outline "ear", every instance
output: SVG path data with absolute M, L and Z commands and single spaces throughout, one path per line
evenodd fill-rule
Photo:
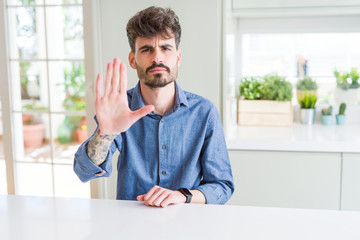
M 135 58 L 135 54 L 132 50 L 129 54 L 129 58 L 128 56 L 130 66 L 134 69 L 136 69 Z
M 178 66 L 180 66 L 181 60 L 181 51 L 179 48 L 177 51 L 177 60 Z

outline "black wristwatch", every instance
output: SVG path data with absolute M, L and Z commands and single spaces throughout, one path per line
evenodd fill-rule
M 186 198 L 186 202 L 184 203 L 190 203 L 192 198 L 192 194 L 188 189 L 184 188 L 181 188 L 177 190 L 180 191 Z

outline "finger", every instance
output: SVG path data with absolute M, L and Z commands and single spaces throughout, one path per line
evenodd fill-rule
M 100 177 L 104 175 L 105 174 L 105 170 L 101 170 L 103 171 L 100 173 L 95 174 L 96 176 L 100 176 Z
M 100 101 L 101 97 L 102 97 L 101 92 L 102 76 L 103 75 L 99 74 L 97 75 L 96 84 L 96 101 Z
M 112 78 L 111 83 L 112 91 L 118 91 L 119 84 L 120 68 L 120 60 L 119 58 L 115 58 L 114 61 L 114 66 Z
M 111 89 L 111 81 L 113 73 L 113 63 L 108 63 L 107 68 L 105 84 L 105 90 L 104 95 L 108 95 L 110 93 Z
M 147 105 L 133 112 L 133 117 L 135 122 L 136 121 L 141 118 L 145 116 L 154 110 L 154 106 L 152 105 Z
M 157 189 L 156 189 L 152 195 L 146 200 L 147 204 L 153 206 L 158 206 L 160 205 L 156 205 L 155 202 L 159 197 L 160 196 L 163 194 L 164 190 L 165 189 L 159 188 Z
M 161 203 L 160 206 L 163 207 L 163 208 L 168 206 L 168 205 L 173 203 L 171 199 L 172 199 L 171 196 L 172 195 L 168 195 Z
M 159 186 L 156 185 L 154 186 L 145 194 L 144 195 L 144 201 L 146 201 L 153 193 L 157 188 Z
M 144 201 L 144 195 L 138 195 L 137 198 L 138 201 Z
M 120 94 L 124 96 L 125 97 L 127 97 L 126 93 L 127 91 L 127 71 L 125 63 L 121 63 L 120 68 Z
M 153 205 L 160 207 L 162 202 L 169 196 L 169 192 L 168 191 L 164 191 L 153 201 Z
M 156 185 L 152 187 L 149 191 L 149 192 L 144 195 L 144 200 L 146 205 L 148 205 L 148 200 L 154 193 L 154 192 L 160 187 Z

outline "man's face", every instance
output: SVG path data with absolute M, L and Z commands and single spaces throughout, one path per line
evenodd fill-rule
M 132 68 L 136 69 L 141 82 L 152 88 L 161 88 L 176 80 L 178 72 L 178 68 L 181 58 L 181 51 L 176 49 L 175 38 L 164 39 L 159 34 L 158 36 L 151 38 L 138 37 L 135 42 L 135 53 L 130 51 L 129 57 L 129 61 Z

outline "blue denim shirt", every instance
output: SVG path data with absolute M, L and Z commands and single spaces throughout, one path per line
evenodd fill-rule
M 79 148 L 75 155 L 74 164 L 74 170 L 83 183 L 98 177 L 94 175 L 105 170 L 105 177 L 110 175 L 112 171 L 112 157 L 116 149 L 120 151 L 117 167 L 118 172 L 117 189 L 117 199 L 128 200 L 136 200 L 137 195 L 145 194 L 155 185 L 173 190 L 184 188 L 200 190 L 204 195 L 208 204 L 224 204 L 231 196 L 234 190 L 233 178 L 220 118 L 215 106 L 203 97 L 184 91 L 175 83 L 176 91 L 175 103 L 172 109 L 167 112 L 162 116 L 156 113 L 151 113 L 139 120 L 126 131 L 117 136 L 111 146 L 105 162 L 98 166 L 91 161 L 87 154 L 86 147 L 89 140 L 85 141 Z M 129 109 L 136 110 L 144 106 L 140 91 L 140 86 L 138 83 L 135 88 L 128 90 Z

